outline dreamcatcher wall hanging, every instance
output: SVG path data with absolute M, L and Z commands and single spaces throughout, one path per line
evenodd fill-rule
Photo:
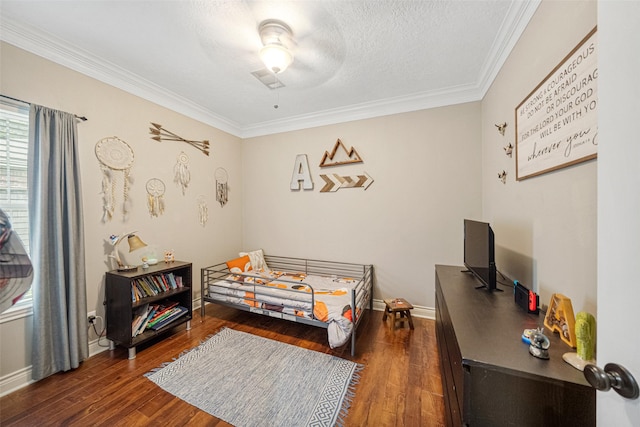
M 164 194 L 166 189 L 165 185 L 163 181 L 157 178 L 153 178 L 148 180 L 146 184 L 146 190 L 148 194 L 147 199 L 148 207 L 150 215 L 157 217 L 164 212 Z
M 134 153 L 131 147 L 124 141 L 114 136 L 101 139 L 97 143 L 95 147 L 95 153 L 100 165 L 103 175 L 102 183 L 103 205 L 103 222 L 110 221 L 113 217 L 117 201 L 116 192 L 118 181 L 119 172 L 121 172 L 123 199 L 122 205 L 123 221 L 127 219 L 130 206 L 128 194 L 130 181 L 130 173 L 134 160 Z
M 219 168 L 215 170 L 216 190 L 216 199 L 222 207 L 227 203 L 228 199 L 228 175 L 227 171 L 223 168 Z
M 204 195 L 200 195 L 197 200 L 198 204 L 198 211 L 199 221 L 202 226 L 205 227 L 208 220 L 208 208 L 206 200 Z
M 174 167 L 174 182 L 180 186 L 182 191 L 183 195 L 185 195 L 186 189 L 190 181 L 190 172 L 188 168 L 189 158 L 187 154 L 182 151 L 177 158 L 177 161 Z

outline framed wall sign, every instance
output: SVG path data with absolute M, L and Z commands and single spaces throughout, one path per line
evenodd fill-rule
M 516 180 L 522 180 L 597 157 L 598 132 L 597 111 L 597 80 L 598 76 L 596 27 L 542 80 L 542 82 L 515 108 L 516 138 Z

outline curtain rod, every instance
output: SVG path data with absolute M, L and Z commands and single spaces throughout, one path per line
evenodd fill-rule
M 22 100 L 12 97 L 0 94 L 1 97 L 5 98 L 18 102 L 26 104 L 31 105 L 31 103 L 26 101 Z M 84 116 L 80 116 L 76 114 L 74 114 L 75 118 L 79 120 L 85 121 L 89 120 Z

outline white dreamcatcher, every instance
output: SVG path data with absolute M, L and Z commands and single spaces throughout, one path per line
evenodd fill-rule
M 227 203 L 228 199 L 228 185 L 227 183 L 228 179 L 228 175 L 227 171 L 223 168 L 219 168 L 215 170 L 216 190 L 216 199 L 222 207 Z
M 164 195 L 166 187 L 163 181 L 157 178 L 153 178 L 148 180 L 146 184 L 146 190 L 148 194 L 147 199 L 149 212 L 151 216 L 159 217 L 164 211 Z
M 208 208 L 206 200 L 204 195 L 200 195 L 198 198 L 198 209 L 199 221 L 202 226 L 205 227 L 208 220 Z
M 134 161 L 134 153 L 131 147 L 125 142 L 115 136 L 101 139 L 96 143 L 95 150 L 96 157 L 99 161 L 103 176 L 102 183 L 103 205 L 103 222 L 110 221 L 113 217 L 117 201 L 116 196 L 117 177 L 116 172 L 122 171 L 123 179 L 123 220 L 126 220 L 130 205 L 128 196 L 130 180 L 130 171 Z
M 180 186 L 184 195 L 191 178 L 189 168 L 188 170 L 189 159 L 188 155 L 182 151 L 178 156 L 176 164 L 174 167 L 174 182 Z

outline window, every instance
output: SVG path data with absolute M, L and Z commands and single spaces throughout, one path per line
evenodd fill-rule
M 0 206 L 9 217 L 11 222 L 13 231 L 19 236 L 28 254 L 29 252 L 29 233 L 27 171 L 28 140 L 29 126 L 29 106 L 3 100 L 0 103 Z M 31 303 L 31 291 L 28 291 L 18 303 L 2 315 L 3 320 L 6 313 L 21 307 L 30 309 Z

